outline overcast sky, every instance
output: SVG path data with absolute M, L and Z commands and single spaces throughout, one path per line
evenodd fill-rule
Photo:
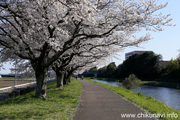
M 151 36 L 153 39 L 146 43 L 141 44 L 141 46 L 144 48 L 134 48 L 136 47 L 131 48 L 127 48 L 124 52 L 120 53 L 120 60 L 112 59 L 109 60 L 109 62 L 116 62 L 116 65 L 118 65 L 123 62 L 123 61 L 125 58 L 125 53 L 137 50 L 144 50 L 153 51 L 157 54 L 161 54 L 163 58 L 163 60 L 169 60 L 172 58 L 176 58 L 178 54 L 178 50 L 180 49 L 180 12 L 179 14 L 180 8 L 180 0 L 159 0 L 160 4 L 162 2 L 168 1 L 168 6 L 162 10 L 161 11 L 161 12 L 166 14 L 170 13 L 173 19 L 172 23 L 177 25 L 174 27 L 166 27 L 165 26 L 164 31 L 160 32 L 152 33 Z M 4 67 L 7 69 L 5 70 L 0 70 L 1 75 L 2 74 L 5 74 L 10 73 L 9 67 L 11 66 L 9 64 L 5 64 Z

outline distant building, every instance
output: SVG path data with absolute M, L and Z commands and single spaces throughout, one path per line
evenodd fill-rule
M 164 68 L 168 65 L 169 61 L 159 61 L 159 66 L 163 68 Z
M 135 54 L 142 54 L 146 52 L 154 52 L 152 51 L 134 51 L 126 53 L 125 54 L 125 60 L 129 58 L 131 56 Z

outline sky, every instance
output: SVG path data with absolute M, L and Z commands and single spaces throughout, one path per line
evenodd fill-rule
M 153 38 L 149 41 L 140 45 L 141 47 L 142 48 L 133 47 L 127 48 L 122 52 L 120 54 L 120 60 L 113 59 L 109 60 L 112 62 L 116 62 L 116 65 L 118 65 L 122 63 L 125 59 L 125 53 L 137 50 L 153 51 L 154 52 L 157 54 L 161 54 L 163 59 L 163 60 L 167 60 L 174 59 L 178 56 L 179 52 L 177 51 L 180 50 L 180 12 L 179 14 L 180 8 L 180 0 L 159 0 L 159 3 L 163 3 L 167 1 L 168 2 L 168 6 L 160 11 L 165 14 L 171 14 L 171 18 L 173 18 L 173 21 L 170 23 L 177 25 L 174 27 L 164 27 L 164 31 L 159 32 L 155 32 L 151 33 L 151 38 Z
M 180 8 L 180 0 L 159 0 L 159 3 L 165 3 L 166 1 L 168 2 L 168 6 L 162 10 L 161 11 L 162 13 L 167 14 L 171 14 L 171 18 L 173 18 L 172 24 L 176 24 L 176 26 L 174 27 L 164 27 L 164 31 L 159 32 L 155 32 L 151 33 L 151 36 L 153 39 L 145 43 L 141 44 L 141 48 L 133 47 L 127 48 L 122 52 L 118 54 L 120 54 L 120 58 L 118 60 L 114 58 L 112 58 L 108 61 L 111 62 L 115 62 L 117 66 L 118 65 L 121 64 L 125 59 L 125 53 L 137 50 L 143 50 L 152 51 L 156 53 L 157 54 L 161 54 L 163 58 L 163 60 L 169 60 L 173 58 L 174 60 L 178 55 L 179 54 L 178 50 L 180 50 L 180 12 L 179 14 Z M 12 67 L 9 63 L 5 64 L 4 65 L 5 70 L 0 69 L 0 74 L 6 74 L 10 73 L 10 72 L 9 68 Z

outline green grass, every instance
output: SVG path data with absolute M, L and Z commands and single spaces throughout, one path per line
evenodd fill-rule
M 167 81 L 168 82 L 160 81 L 142 81 L 142 84 L 146 85 L 155 86 L 164 87 L 173 88 L 180 89 L 180 83 L 175 82 L 171 82 Z
M 109 89 L 122 96 L 130 101 L 134 103 L 138 106 L 154 114 L 165 114 L 166 117 L 163 118 L 163 120 L 180 120 L 180 110 L 176 110 L 167 106 L 164 102 L 161 102 L 156 100 L 151 97 L 147 97 L 140 93 L 134 93 L 131 91 L 123 88 L 117 87 L 116 87 L 109 85 L 93 81 L 92 81 L 88 79 L 85 80 L 87 80 L 94 83 L 98 84 Z M 167 114 L 172 114 L 170 113 L 174 113 L 178 115 L 178 118 L 172 117 L 167 117 Z
M 14 79 L 14 77 L 1 77 L 0 79 Z
M 88 77 L 86 78 L 99 80 L 108 81 L 123 81 L 123 79 L 111 78 L 98 78 L 92 77 Z
M 5 80 L 14 80 L 16 78 L 12 77 L 1 77 L 0 80 L 2 79 Z M 17 80 L 22 79 L 29 80 L 33 79 L 34 80 L 36 78 L 28 77 L 27 78 L 25 77 L 21 78 L 17 77 Z
M 65 85 L 62 91 L 58 89 L 60 88 L 56 88 L 56 82 L 47 85 L 47 97 L 45 100 L 32 97 L 35 93 L 34 91 L 30 93 L 0 102 L 0 119 L 19 119 L 29 119 L 34 120 L 32 119 L 52 120 L 65 120 L 72 119 L 78 105 L 80 98 L 82 86 L 81 85 L 78 80 L 73 79 L 71 83 L 69 85 Z

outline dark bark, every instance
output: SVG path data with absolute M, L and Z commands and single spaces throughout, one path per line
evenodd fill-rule
M 69 72 L 68 71 L 67 76 L 68 83 L 71 83 L 71 80 L 72 74 L 73 73 Z
M 36 79 L 36 91 L 35 95 L 36 97 L 40 97 L 45 98 L 46 96 L 46 92 L 47 78 L 48 80 L 47 73 L 48 69 L 46 68 L 40 70 L 39 71 L 35 71 Z
M 56 71 L 56 72 L 57 86 L 55 87 L 62 89 L 63 87 L 63 83 L 64 73 L 60 71 Z
M 48 77 L 48 68 L 44 66 L 43 61 L 39 62 L 31 62 L 33 68 L 35 72 L 36 82 L 36 90 L 35 97 L 41 98 L 45 98 L 46 96 L 46 88 Z
M 40 55 L 37 59 L 36 57 L 36 60 L 31 60 L 31 63 L 33 68 L 35 72 L 36 80 L 36 91 L 35 96 L 39 98 L 39 97 L 41 98 L 45 98 L 46 96 L 46 88 L 48 77 L 48 67 L 50 66 L 47 66 L 47 60 L 49 59 L 48 57 L 50 50 L 51 52 L 51 47 L 46 41 L 42 47 L 42 50 Z
M 63 82 L 64 84 L 68 84 L 68 79 L 67 72 L 64 72 L 64 77 Z
M 63 79 L 64 83 L 65 84 L 69 84 L 71 82 L 72 72 L 68 71 L 64 72 L 64 81 Z
M 68 78 L 68 83 L 71 83 L 71 79 L 72 75 L 71 74 Z

